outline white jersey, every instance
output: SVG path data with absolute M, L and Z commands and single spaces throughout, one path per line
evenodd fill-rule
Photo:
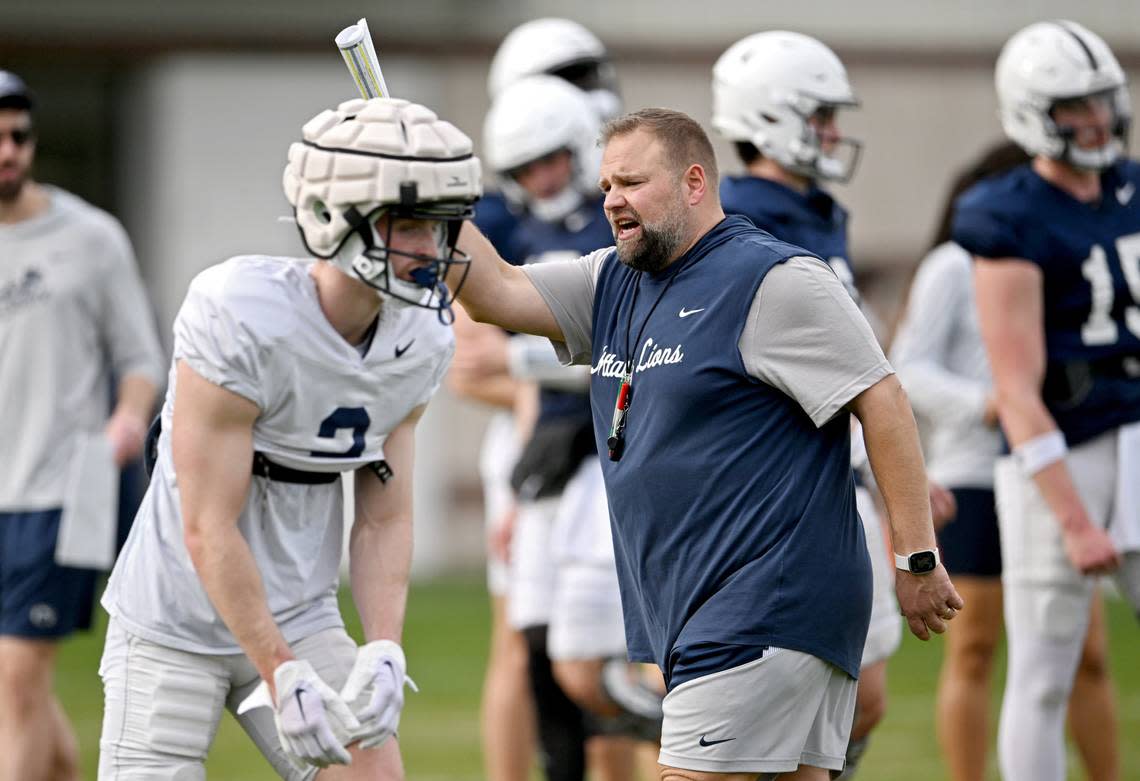
M 897 332 L 890 358 L 920 420 L 930 428 L 925 456 L 931 478 L 949 487 L 992 488 L 994 462 L 1003 447 L 1000 433 L 982 422 L 987 398 L 992 390 L 992 380 L 976 311 L 970 255 L 957 244 L 947 242 L 935 248 L 922 261 L 911 288 L 907 310 Z
M 389 432 L 436 392 L 455 348 L 451 328 L 440 324 L 435 312 L 410 306 L 383 312 L 370 347 L 363 356 L 335 330 L 323 314 L 310 271 L 313 261 L 250 256 L 235 258 L 202 272 L 192 283 L 174 325 L 174 363 L 181 360 L 201 376 L 254 402 L 261 411 L 253 427 L 253 447 L 277 464 L 305 471 L 345 472 L 383 458 L 383 444 Z M 102 603 L 130 632 L 158 643 L 197 653 L 240 653 L 240 648 L 210 603 L 186 550 L 170 441 L 177 373 L 172 365 L 154 474 L 128 541 L 116 565 Z M 335 602 L 343 534 L 340 481 L 314 485 L 286 483 L 255 476 L 237 524 L 257 561 L 271 612 L 289 643 L 342 622 Z

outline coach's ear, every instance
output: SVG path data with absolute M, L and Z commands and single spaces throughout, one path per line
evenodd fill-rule
M 697 163 L 692 163 L 682 175 L 682 182 L 689 206 L 696 206 L 701 204 L 708 195 L 708 181 L 704 167 Z

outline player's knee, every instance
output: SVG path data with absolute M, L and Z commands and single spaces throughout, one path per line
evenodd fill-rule
M 885 689 L 869 692 L 867 696 L 860 699 L 858 705 L 855 718 L 859 733 L 859 737 L 864 737 L 885 718 L 887 707 L 887 694 Z
M 992 671 L 995 648 L 995 643 L 989 639 L 975 638 L 961 645 L 956 651 L 953 657 L 948 660 L 955 677 L 977 684 L 982 684 L 989 680 Z
M 1042 674 L 1028 677 L 1021 686 L 1017 687 L 1020 691 L 1020 695 L 1029 706 L 1040 711 L 1065 709 L 1071 692 L 1071 682 L 1062 680 L 1058 677 Z M 1010 690 L 1015 687 L 1007 686 L 1007 696 L 1018 696 L 1017 692 Z
M 580 707 L 598 715 L 613 716 L 619 712 L 602 693 L 600 678 L 601 672 L 599 663 L 576 661 L 553 661 L 553 672 L 556 681 L 565 694 Z
M 1107 679 L 1109 673 L 1107 659 L 1103 648 L 1098 649 L 1087 646 L 1078 664 L 1077 676 L 1087 682 L 1091 683 Z
M 22 723 L 33 717 L 44 709 L 51 697 L 51 680 L 50 671 L 46 672 L 5 666 L 0 674 L 0 707 L 7 718 L 17 720 Z

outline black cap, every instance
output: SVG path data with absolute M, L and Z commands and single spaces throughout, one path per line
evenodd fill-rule
M 12 108 L 28 110 L 33 109 L 34 101 L 32 95 L 24 81 L 14 73 L 4 70 L 0 70 L 0 108 Z

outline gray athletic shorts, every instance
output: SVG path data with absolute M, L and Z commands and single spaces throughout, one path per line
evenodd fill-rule
M 159 645 L 129 633 L 113 617 L 108 628 L 100 670 L 104 685 L 105 704 L 98 776 L 100 781 L 143 779 L 150 781 L 205 781 L 205 758 L 225 709 L 233 712 L 262 680 L 246 655 L 199 655 Z M 342 628 L 324 630 L 292 644 L 291 649 L 298 659 L 308 660 L 325 682 L 338 691 L 343 685 L 355 661 L 356 644 Z M 235 717 L 280 777 L 289 781 L 307 781 L 317 774 L 316 766 L 301 770 L 289 763 L 281 748 L 271 708 L 257 708 Z
M 693 771 L 775 773 L 792 772 L 801 764 L 833 770 L 842 770 L 854 714 L 857 682 L 841 670 L 807 653 L 771 647 L 756 661 L 679 684 L 664 700 L 664 721 L 659 762 L 666 766 Z

